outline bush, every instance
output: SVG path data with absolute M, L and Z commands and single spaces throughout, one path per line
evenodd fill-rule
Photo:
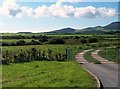
M 85 38 L 81 38 L 80 41 L 82 43 L 87 43 L 86 39 Z
M 11 56 L 7 50 L 5 53 L 5 55 L 3 55 L 3 59 L 1 60 L 2 64 L 6 64 L 7 65 L 11 63 L 21 63 L 35 61 L 65 61 L 67 57 L 67 55 L 66 54 L 56 53 L 58 54 L 53 54 L 53 51 L 49 49 L 47 50 L 49 51 L 43 51 L 39 50 L 39 52 L 36 48 L 32 48 L 29 50 L 24 50 L 22 49 L 20 50 L 12 56 Z M 12 58 L 14 59 L 11 59 Z
M 15 43 L 18 45 L 26 45 L 26 42 L 24 40 L 20 40 Z
M 2 46 L 9 46 L 9 43 L 3 42 L 2 41 Z
M 88 37 L 87 42 L 90 43 L 98 42 L 98 39 L 96 38 L 89 38 Z
M 52 44 L 64 44 L 65 42 L 65 41 L 61 39 L 55 38 L 56 39 L 52 39 L 47 43 Z
M 37 41 L 33 40 L 30 40 L 32 41 L 28 44 L 33 45 L 40 45 L 41 43 Z
M 44 36 L 40 36 L 39 41 L 40 42 L 44 42 L 48 41 L 48 37 Z
M 74 39 L 79 39 L 80 37 L 79 36 L 75 36 Z
M 10 42 L 10 46 L 16 46 L 16 43 L 12 42 L 11 44 Z

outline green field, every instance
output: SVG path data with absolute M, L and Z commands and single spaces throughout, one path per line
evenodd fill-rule
M 24 44 L 22 45 L 38 45 L 43 44 L 41 45 L 50 44 L 49 42 L 52 40 L 54 40 L 58 38 L 64 41 L 65 43 L 63 44 L 70 45 L 88 45 L 90 47 L 101 47 L 116 46 L 120 45 L 120 42 L 119 35 L 113 34 L 114 35 L 110 34 L 53 34 L 37 33 L 26 34 L 10 33 L 5 33 L 3 34 L 3 38 L 0 42 L 3 43 L 3 46 L 16 46 L 20 45 L 19 46 L 23 44 L 21 44 L 17 44 L 18 41 L 23 40 L 27 43 Z M 31 43 L 30 44 L 31 40 L 33 40 L 39 42 L 35 44 Z M 44 41 L 46 38 L 47 40 L 44 43 Z M 97 41 L 94 40 L 97 39 Z M 24 38 L 26 39 L 23 39 Z M 38 44 L 39 43 L 41 44 Z
M 103 50 L 102 48 L 100 52 L 99 50 L 99 55 L 102 56 L 102 57 L 107 59 L 108 60 L 113 61 L 119 63 L 120 63 L 120 52 L 118 48 L 104 48 Z
M 59 62 L 51 61 L 53 62 L 41 61 L 35 61 L 37 62 L 24 63 L 20 64 L 19 62 L 18 64 L 4 65 L 2 68 L 3 74 L 2 74 L 3 79 L 2 81 L 3 83 L 3 87 L 97 87 L 97 84 L 95 79 L 83 69 L 80 65 L 73 61 Z
M 22 33 L 2 33 L 2 36 L 14 36 L 18 35 L 29 36 L 36 36 L 41 35 L 54 36 L 94 36 L 92 35 L 99 36 L 104 36 L 108 37 L 119 36 L 116 34 L 112 35 L 114 34 L 56 34 L 52 33 L 54 34 L 41 33 L 32 33 L 28 34 Z
M 1 40 L 0 41 L 1 42 L 10 43 L 19 41 L 20 40 L 24 40 L 25 42 L 29 42 L 34 39 L 3 39 Z

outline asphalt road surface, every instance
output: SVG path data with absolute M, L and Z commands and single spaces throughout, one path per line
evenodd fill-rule
M 107 64 L 108 63 L 100 64 L 86 63 L 82 64 L 82 66 L 91 72 L 96 76 L 99 78 L 103 85 L 103 87 L 107 89 L 108 87 L 112 89 L 118 89 L 116 87 L 120 86 L 119 85 L 118 80 L 119 76 L 118 78 L 118 64 L 113 63 L 109 64 L 111 63 Z

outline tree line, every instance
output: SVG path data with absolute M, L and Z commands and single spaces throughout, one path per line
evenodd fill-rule
M 57 38 L 59 37 L 50 37 L 42 36 L 41 38 L 33 37 L 35 39 L 33 39 L 29 42 L 24 41 L 26 40 L 20 39 L 16 42 L 2 42 L 2 46 L 14 46 L 29 45 L 35 45 L 50 44 L 66 44 L 66 41 L 69 41 L 70 44 L 72 42 L 73 43 L 77 40 L 79 44 L 92 43 L 99 42 L 97 41 L 101 40 L 101 38 L 93 37 L 83 37 L 75 36 L 71 37 L 73 36 L 67 37 L 68 36 L 64 37 L 59 38 L 61 37 Z

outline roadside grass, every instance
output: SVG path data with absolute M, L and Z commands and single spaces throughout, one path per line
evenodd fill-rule
M 120 63 L 120 58 L 119 49 L 117 48 L 104 48 L 103 50 L 102 48 L 100 52 L 99 50 L 99 55 L 102 57 L 107 59 L 108 60 L 115 62 Z
M 91 53 L 95 50 L 91 50 L 89 51 L 84 54 L 84 58 L 89 62 L 92 62 L 96 64 L 100 64 L 101 62 L 95 59 L 91 56 Z
M 52 62 L 44 61 L 40 61 L 42 62 L 36 61 L 34 62 L 13 64 L 9 65 L 3 65 L 2 68 L 3 78 L 2 83 L 3 81 L 3 87 L 92 87 L 97 87 L 97 83 L 95 79 L 88 73 L 77 63 L 73 61 L 60 62 L 50 61 Z

